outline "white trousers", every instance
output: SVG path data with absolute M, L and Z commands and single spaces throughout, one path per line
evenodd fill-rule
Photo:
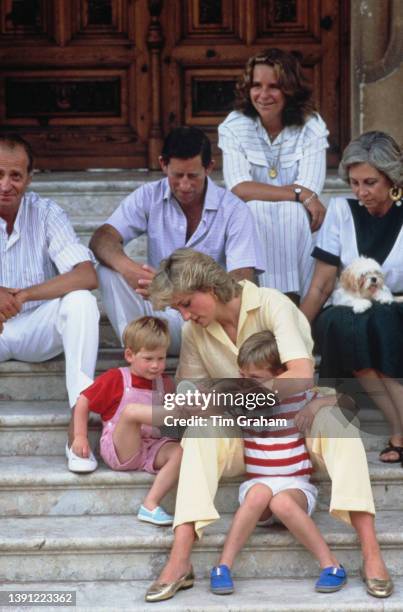
M 308 215 L 303 206 L 294 202 L 272 202 L 253 200 L 247 203 L 254 216 L 259 237 L 264 256 L 265 272 L 259 276 L 259 286 L 275 288 L 283 292 L 295 292 L 303 298 L 309 289 L 315 262 L 311 255 L 315 243 L 316 237 L 311 233 Z
M 135 292 L 120 274 L 105 266 L 99 265 L 97 271 L 104 309 L 121 344 L 124 329 L 129 322 L 142 316 L 148 315 L 160 317 L 165 320 L 168 324 L 171 337 L 171 343 L 168 351 L 170 355 L 178 355 L 180 350 L 181 336 L 181 330 L 183 323 L 183 319 L 176 310 L 169 308 L 163 311 L 154 310 L 150 302 Z
M 0 362 L 12 359 L 31 362 L 42 362 L 55 356 L 64 351 L 66 366 L 66 384 L 70 407 L 74 406 L 81 391 L 87 387 L 93 382 L 99 341 L 99 313 L 95 297 L 87 290 L 78 290 L 70 293 L 63 297 L 44 302 L 35 309 L 18 315 L 5 323 L 3 331 L 0 335 Z

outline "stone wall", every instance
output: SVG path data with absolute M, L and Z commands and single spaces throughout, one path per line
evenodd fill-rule
M 402 119 L 403 101 L 403 0 L 351 0 L 351 47 L 352 51 L 351 74 L 351 132 L 354 137 L 365 131 L 377 129 L 390 133 L 403 146 L 403 123 Z

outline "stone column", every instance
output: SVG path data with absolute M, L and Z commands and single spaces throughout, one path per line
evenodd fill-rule
M 403 141 L 403 123 L 402 118 L 403 94 L 403 0 L 351 0 L 351 51 L 352 55 L 351 68 L 351 118 L 352 138 L 363 132 L 376 129 L 388 132 L 402 145 Z

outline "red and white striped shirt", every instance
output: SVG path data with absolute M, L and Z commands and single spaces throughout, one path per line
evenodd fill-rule
M 272 417 L 286 419 L 287 427 L 269 428 L 271 429 L 258 432 L 243 427 L 244 439 L 244 456 L 247 478 L 255 478 L 264 476 L 273 477 L 285 477 L 308 476 L 314 471 L 305 443 L 305 438 L 294 425 L 294 417 L 306 404 L 318 395 L 312 391 L 306 391 L 297 395 L 291 396 L 281 401 L 280 405 L 274 408 Z M 256 416 L 259 411 L 254 411 Z

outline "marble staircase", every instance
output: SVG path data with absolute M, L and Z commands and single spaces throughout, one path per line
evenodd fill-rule
M 153 478 L 145 473 L 115 473 L 101 464 L 97 471 L 89 475 L 76 475 L 67 471 L 64 450 L 69 415 L 64 384 L 64 362 L 62 356 L 39 365 L 11 361 L 0 365 L 0 591 L 44 591 L 72 590 L 76 592 L 78 611 L 150 610 L 150 604 L 144 603 L 144 592 L 164 563 L 172 541 L 171 530 L 137 522 L 135 514 Z M 180 593 L 172 600 L 154 605 L 163 611 L 322 612 L 326 610 L 341 612 L 403 611 L 403 471 L 400 465 L 386 466 L 377 461 L 377 454 L 387 438 L 387 427 L 379 413 L 366 406 L 359 413 L 364 441 L 367 449 L 375 499 L 378 510 L 377 523 L 380 542 L 396 584 L 396 591 L 389 600 L 376 600 L 367 595 L 358 575 L 360 556 L 354 531 L 327 515 L 330 483 L 325 475 L 316 475 L 320 496 L 315 518 L 325 537 L 349 572 L 349 583 L 340 593 L 331 595 L 317 594 L 312 590 L 318 567 L 308 554 L 283 527 L 257 528 L 235 566 L 236 594 L 225 597 L 213 596 L 208 589 L 208 571 L 215 562 L 237 502 L 238 479 L 226 479 L 217 494 L 217 507 L 223 518 L 208 529 L 202 541 L 195 546 L 193 559 L 197 580 L 194 588 Z M 43 174 L 35 176 L 33 189 L 60 202 L 70 215 L 84 241 L 125 195 L 143 180 L 150 178 L 150 173 L 95 173 Z M 123 362 L 121 351 L 106 319 L 102 317 L 100 350 L 97 368 L 98 373 Z M 99 419 L 91 416 L 90 435 L 93 445 L 97 443 L 100 431 Z M 326 194 L 345 189 L 335 178 L 329 177 Z M 130 250 L 136 257 L 144 257 L 145 241 Z M 174 495 L 170 494 L 163 504 L 173 511 Z M 176 363 L 171 358 L 167 366 L 173 371 Z

